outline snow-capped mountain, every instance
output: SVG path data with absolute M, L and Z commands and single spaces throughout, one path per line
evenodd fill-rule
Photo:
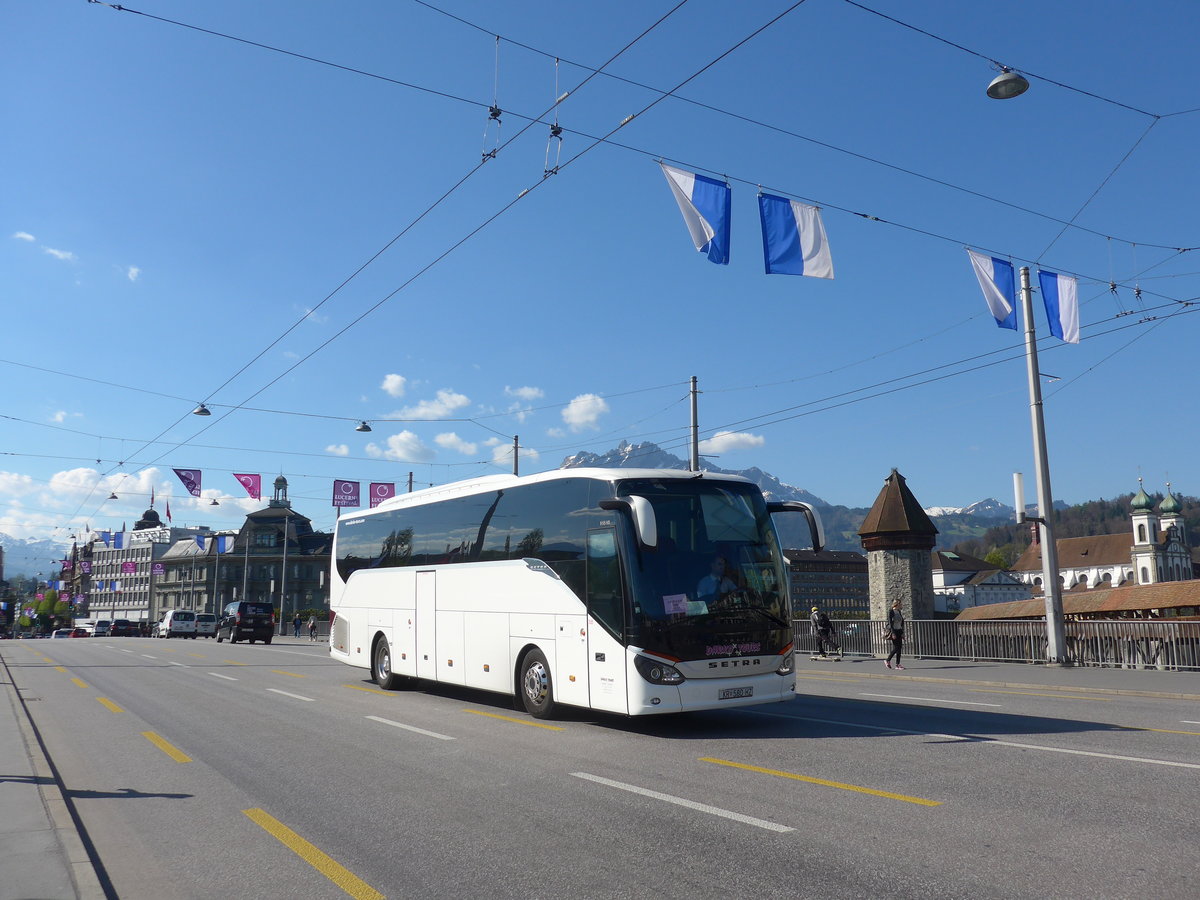
M 47 578 L 52 570 L 57 574 L 60 569 L 57 564 L 70 550 L 70 545 L 46 540 L 16 538 L 0 532 L 0 545 L 4 552 L 4 566 L 3 577 L 8 580 L 18 576 L 33 576 L 40 572 Z
M 988 519 L 1014 519 L 1015 509 L 993 498 L 988 498 L 963 507 L 930 507 L 925 509 L 926 514 L 932 517 L 947 516 L 973 516 Z
M 651 441 L 634 444 L 622 441 L 618 447 L 603 454 L 581 452 L 565 458 L 559 468 L 597 467 L 614 468 L 644 468 L 687 469 L 687 461 L 661 449 Z M 799 500 L 818 506 L 830 506 L 827 502 L 806 490 L 784 483 L 774 476 L 756 467 L 740 470 L 729 470 L 706 464 L 705 469 L 714 473 L 739 475 L 756 483 L 769 500 Z

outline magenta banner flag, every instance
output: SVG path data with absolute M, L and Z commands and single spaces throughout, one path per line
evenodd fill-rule
M 372 483 L 370 486 L 370 508 L 374 508 L 380 504 L 384 500 L 394 497 L 396 492 L 394 483 Z
M 333 491 L 332 506 L 340 508 L 360 506 L 359 494 L 360 490 L 360 483 L 340 480 L 334 482 Z
M 174 471 L 190 494 L 197 498 L 201 496 L 201 476 L 202 474 L 200 470 L 179 469 L 175 468 Z
M 132 561 L 126 561 L 121 564 L 121 570 L 122 574 L 136 574 L 136 563 Z
M 261 486 L 262 478 L 260 474 L 242 474 L 234 473 L 235 478 L 247 491 L 250 497 L 257 500 L 261 500 Z
M 80 565 L 82 574 L 90 575 L 92 572 L 92 565 L 91 561 L 87 560 L 81 560 Z
M 156 562 L 152 564 L 151 570 L 151 574 L 155 576 L 161 576 L 165 575 L 165 565 L 161 562 Z

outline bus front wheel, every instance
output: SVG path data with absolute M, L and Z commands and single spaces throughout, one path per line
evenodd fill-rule
M 380 637 L 376 645 L 373 657 L 372 673 L 373 679 L 382 690 L 395 690 L 399 688 L 402 679 L 393 673 L 390 647 L 386 638 Z
M 523 660 L 519 685 L 520 694 L 525 710 L 535 718 L 550 718 L 554 713 L 556 705 L 553 699 L 553 689 L 550 671 L 546 658 L 540 650 L 531 650 Z

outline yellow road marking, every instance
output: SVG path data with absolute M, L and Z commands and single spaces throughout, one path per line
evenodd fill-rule
M 700 758 L 700 761 L 809 783 L 877 796 L 930 807 L 942 805 L 940 801 L 935 801 L 859 786 L 769 769 L 746 764 L 713 758 Z
M 85 682 L 77 677 L 72 677 L 72 682 L 78 686 L 85 689 L 89 686 Z
M 109 699 L 102 697 L 95 698 L 103 705 L 111 711 L 115 713 L 121 713 L 125 711 Z
M 67 669 L 63 666 L 55 666 L 55 670 L 62 673 L 66 673 Z
M 282 670 L 271 670 L 273 673 L 287 676 L 297 678 L 303 678 L 307 676 Z
M 303 838 L 260 808 L 243 810 L 244 814 L 348 895 L 359 900 L 383 900 L 385 895 L 376 890 Z
M 562 727 L 550 725 L 539 722 L 482 711 L 470 709 L 465 709 L 461 711 L 473 714 L 497 719 L 516 723 L 533 727 L 537 727 L 549 730 L 564 731 Z
M 1200 736 L 1200 732 L 1182 731 L 1169 730 L 1134 726 L 1115 726 L 1123 730 L 1139 731 L 1187 735 Z
M 229 665 L 240 666 L 244 666 L 249 664 L 230 660 L 223 660 L 222 662 Z
M 202 659 L 207 657 L 203 654 L 193 653 L 189 652 L 187 655 L 197 658 Z
M 146 731 L 141 734 L 144 737 L 177 762 L 184 763 L 192 762 L 192 759 L 155 733 Z
M 394 696 L 394 692 L 386 691 L 376 688 L 370 688 L 358 685 L 347 684 L 342 686 L 351 689 L 390 696 Z
M 1047 697 L 1060 699 L 1085 700 L 1099 702 L 1111 702 L 1111 698 L 1086 697 L 1063 694 L 1057 694 L 1000 690 L 972 689 L 968 692 L 985 693 L 1014 694 L 1021 695 Z

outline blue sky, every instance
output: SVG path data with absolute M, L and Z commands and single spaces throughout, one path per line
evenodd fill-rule
M 723 468 L 758 466 L 833 503 L 867 506 L 895 466 L 927 507 L 1011 497 L 1011 472 L 1023 470 L 1032 496 L 1032 446 L 1022 335 L 993 325 L 963 247 L 1079 276 L 1083 342 L 1069 347 L 1050 337 L 1036 296 L 1047 427 L 1055 498 L 1069 503 L 1172 483 L 1191 495 L 1197 430 L 1188 349 L 1196 340 L 1200 257 L 1170 249 L 1200 246 L 1194 215 L 1200 100 L 1194 82 L 1195 5 L 1161 0 L 1132 4 L 1013 0 L 1001 15 L 978 4 L 871 0 L 865 5 L 912 28 L 842 0 L 807 0 L 731 53 L 732 47 L 790 7 L 790 2 L 571 2 L 436 0 L 462 22 L 412 0 L 169 3 L 135 0 L 126 12 L 78 0 L 10 4 L 3 51 L 4 177 L 0 269 L 9 327 L 0 362 L 0 532 L 61 539 L 84 524 L 110 529 L 170 500 L 174 523 L 233 527 L 254 507 L 231 473 L 286 474 L 294 506 L 328 529 L 333 479 L 428 484 L 511 470 L 512 435 L 520 435 L 522 472 L 555 468 L 567 454 L 649 439 L 686 458 L 689 376 L 697 376 L 703 449 Z M 821 206 L 836 279 L 764 275 L 755 186 Z M 716 267 L 694 250 L 656 160 L 730 179 L 733 190 L 732 262 Z M 993 59 L 1030 75 L 1031 89 L 1009 102 L 985 97 Z M 563 93 L 561 171 L 544 179 L 553 99 Z M 203 471 L 203 499 L 188 498 L 171 468 Z M 495 100 L 503 110 L 496 157 L 478 165 L 498 139 L 486 109 Z M 580 82 L 633 41 L 600 75 Z M 188 414 L 202 400 L 214 416 Z

